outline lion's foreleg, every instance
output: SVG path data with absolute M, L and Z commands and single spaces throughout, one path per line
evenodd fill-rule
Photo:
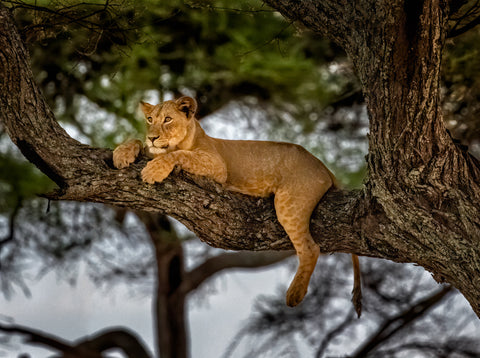
M 184 170 L 190 173 L 197 175 L 210 177 L 220 183 L 225 183 L 227 176 L 226 167 L 222 158 L 216 154 L 200 151 L 188 151 L 180 150 L 160 155 L 151 160 L 142 171 L 142 179 L 148 183 L 161 182 L 169 175 L 173 169 L 177 165 Z
M 132 139 L 116 147 L 113 153 L 113 163 L 116 168 L 121 169 L 127 167 L 136 160 L 143 148 L 143 144 L 140 140 Z

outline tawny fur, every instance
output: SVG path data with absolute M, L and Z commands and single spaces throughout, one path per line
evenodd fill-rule
M 168 176 L 175 166 L 179 166 L 184 170 L 196 175 L 207 176 L 224 185 L 227 189 L 254 196 L 265 197 L 273 194 L 277 218 L 287 233 L 297 253 L 299 260 L 297 272 L 287 292 L 286 301 L 289 306 L 295 306 L 301 302 L 307 291 L 308 285 L 320 252 L 318 245 L 313 240 L 309 230 L 310 216 L 315 207 L 324 194 L 336 183 L 333 175 L 322 162 L 300 146 L 294 144 L 265 141 L 222 140 L 210 137 L 206 134 L 195 117 L 197 106 L 195 99 L 188 97 L 182 97 L 174 101 L 168 101 L 158 105 L 153 105 L 141 102 L 141 108 L 147 121 L 148 129 L 144 146 L 140 140 L 131 140 L 117 147 L 112 154 L 115 167 L 124 168 L 133 163 L 142 150 L 151 158 L 141 173 L 144 181 L 148 183 L 160 182 Z M 354 257 L 355 284 L 356 296 L 359 299 L 360 279 L 358 265 L 358 258 Z

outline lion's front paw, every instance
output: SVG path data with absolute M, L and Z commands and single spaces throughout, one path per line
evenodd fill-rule
M 173 165 L 166 160 L 161 160 L 165 158 L 158 157 L 150 161 L 149 161 L 142 171 L 141 173 L 143 181 L 148 182 L 146 183 L 152 184 L 155 182 L 160 182 L 164 180 L 170 173 L 173 169 Z
M 113 152 L 113 163 L 116 168 L 121 169 L 127 167 L 132 163 L 133 163 L 139 154 L 143 146 L 142 142 L 139 140 L 132 140 L 118 146 Z

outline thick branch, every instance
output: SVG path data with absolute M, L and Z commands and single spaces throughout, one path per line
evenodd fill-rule
M 28 159 L 38 166 L 60 186 L 59 191 L 50 197 L 56 199 L 99 202 L 139 210 L 148 210 L 164 213 L 180 220 L 202 239 L 213 246 L 238 250 L 291 249 L 291 245 L 286 235 L 276 219 L 272 200 L 248 197 L 227 191 L 220 186 L 204 178 L 196 178 L 185 173 L 176 173 L 160 184 L 150 185 L 141 182 L 139 172 L 146 162 L 141 161 L 126 170 L 113 170 L 111 163 L 111 151 L 87 147 L 70 138 L 57 123 L 35 84 L 28 63 L 28 54 L 23 46 L 6 8 L 0 7 L 0 39 L 2 43 L 0 54 L 3 58 L 0 69 L 1 107 L 0 117 L 13 141 L 20 147 Z M 341 251 L 388 258 L 400 261 L 412 261 L 416 257 L 393 247 L 380 231 L 379 223 L 386 219 L 382 210 L 374 212 L 362 192 L 330 191 L 312 215 L 312 233 L 324 252 Z M 369 206 L 369 212 L 364 211 Z

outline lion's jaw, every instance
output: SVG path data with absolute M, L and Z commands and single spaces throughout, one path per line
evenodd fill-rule
M 148 146 L 147 144 L 146 149 L 146 155 L 152 158 L 162 154 L 165 154 L 169 152 L 168 147 L 164 147 Z

